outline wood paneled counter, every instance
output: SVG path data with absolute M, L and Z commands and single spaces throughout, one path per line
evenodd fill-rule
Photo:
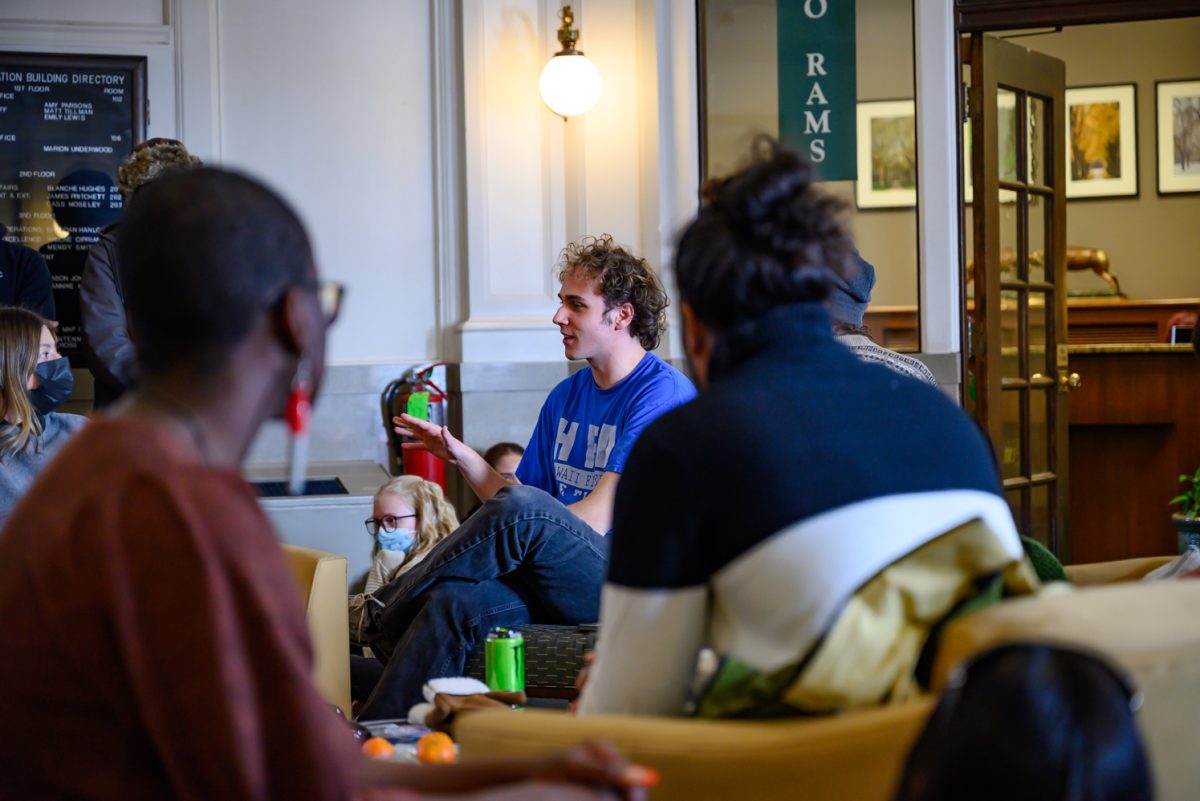
M 1130 300 L 1122 298 L 1068 298 L 1068 337 L 1071 371 L 1080 374 L 1082 386 L 1069 394 L 1068 517 L 1069 561 L 1088 562 L 1176 552 L 1177 544 L 1167 501 L 1179 492 L 1178 476 L 1200 467 L 1200 363 L 1189 345 L 1166 345 L 1171 325 L 1200 308 L 1200 298 L 1165 300 Z M 919 317 L 913 305 L 869 308 L 864 321 L 879 344 L 899 350 L 917 350 Z M 1001 352 L 1007 347 L 1015 353 L 1015 314 L 1003 318 Z
M 1081 376 L 1082 384 L 1069 398 L 1069 502 L 1070 562 L 1089 562 L 1176 552 L 1176 537 L 1167 502 L 1179 492 L 1178 475 L 1193 472 L 1200 463 L 1200 362 L 1189 345 L 1143 344 L 1070 345 L 1070 369 Z
M 1068 341 L 1071 345 L 1102 343 L 1151 344 L 1168 342 L 1170 321 L 1181 313 L 1194 313 L 1200 306 L 1200 298 L 1161 300 L 1133 300 L 1111 297 L 1073 297 L 1068 299 Z M 903 352 L 918 351 L 919 339 L 917 306 L 899 306 L 870 306 L 864 316 L 864 322 L 872 337 L 883 346 Z M 968 308 L 973 308 L 973 302 L 968 300 Z

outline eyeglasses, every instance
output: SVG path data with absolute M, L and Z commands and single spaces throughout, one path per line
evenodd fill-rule
M 301 285 L 305 288 L 316 292 L 321 311 L 328 326 L 337 319 L 346 291 L 345 285 L 334 281 L 327 281 L 317 282 L 313 281 Z
M 399 521 L 405 519 L 418 517 L 415 513 L 406 515 L 385 515 L 381 518 L 369 518 L 364 521 L 367 530 L 372 537 L 376 536 L 381 528 L 386 533 L 394 532 L 399 526 Z
M 320 309 L 327 327 L 337 320 L 346 291 L 345 285 L 337 282 L 309 279 L 290 285 L 279 294 L 270 308 L 278 311 L 292 287 L 298 287 L 315 293 L 317 297 Z

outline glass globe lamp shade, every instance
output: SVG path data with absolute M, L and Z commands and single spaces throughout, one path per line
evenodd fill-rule
M 583 55 L 579 53 L 556 55 L 544 66 L 538 83 L 543 101 L 550 109 L 564 118 L 583 114 L 595 104 L 601 92 L 601 79 L 598 70 L 592 62 Z

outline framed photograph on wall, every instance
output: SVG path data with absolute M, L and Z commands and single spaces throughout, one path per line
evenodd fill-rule
M 1157 187 L 1160 194 L 1200 192 L 1200 79 L 1156 82 Z
M 915 109 L 913 100 L 859 102 L 857 106 L 857 164 L 856 201 L 859 209 L 910 207 L 916 206 L 916 177 Z
M 1068 199 L 1130 196 L 1138 196 L 1136 125 L 1136 87 L 1133 83 L 1116 85 L 1068 88 L 1065 95 L 1066 119 L 1066 160 L 1067 170 L 1066 195 Z

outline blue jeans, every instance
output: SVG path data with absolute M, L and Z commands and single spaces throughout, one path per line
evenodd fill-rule
M 358 717 L 364 720 L 405 717 L 412 705 L 423 701 L 422 685 L 431 678 L 461 675 L 468 655 L 492 626 L 534 622 L 570 625 L 594 622 L 599 618 L 600 592 L 608 564 L 608 541 L 543 490 L 514 485 L 502 489 L 459 528 L 436 546 L 419 565 L 374 593 L 383 606 L 371 605 L 373 629 L 381 633 L 371 645 L 376 654 L 388 655 L 386 668 Z

